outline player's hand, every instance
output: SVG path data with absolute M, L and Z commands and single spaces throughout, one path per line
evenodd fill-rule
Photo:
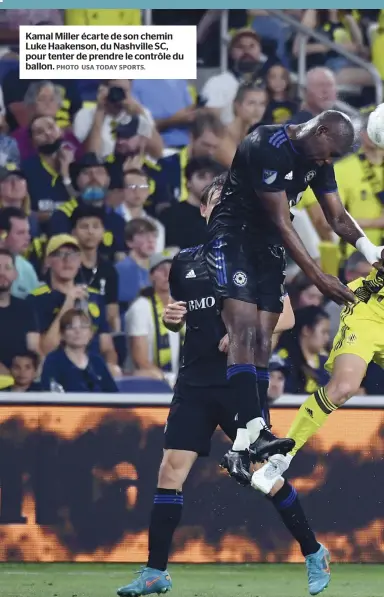
M 229 342 L 229 338 L 227 333 L 220 341 L 218 347 L 220 352 L 227 353 L 228 353 Z
M 373 262 L 373 267 L 380 271 L 384 273 L 384 246 L 380 246 L 382 247 L 377 247 L 378 251 L 378 252 L 380 255 L 380 260 L 374 263 Z
M 183 322 L 186 315 L 187 314 L 186 303 L 182 301 L 178 301 L 173 303 L 169 303 L 165 309 L 163 315 L 163 320 L 165 324 L 176 325 L 180 324 Z
M 353 292 L 347 287 L 341 283 L 339 279 L 331 275 L 327 274 L 323 274 L 315 283 L 318 288 L 324 295 L 332 300 L 336 303 L 340 305 L 351 303 L 355 302 L 356 298 Z

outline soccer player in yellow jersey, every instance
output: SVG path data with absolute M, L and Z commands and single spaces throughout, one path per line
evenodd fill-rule
M 288 468 L 292 459 L 303 446 L 322 426 L 330 415 L 358 392 L 368 365 L 372 360 L 384 368 L 384 272 L 373 269 L 366 278 L 360 278 L 347 285 L 355 294 L 356 302 L 345 307 L 341 313 L 339 330 L 334 340 L 332 350 L 324 367 L 331 373 L 331 378 L 327 385 L 308 397 L 299 410 L 287 435 L 295 441 L 295 448 L 286 456 L 277 455 L 270 458 L 269 462 L 253 474 L 252 486 L 267 494 L 279 476 Z

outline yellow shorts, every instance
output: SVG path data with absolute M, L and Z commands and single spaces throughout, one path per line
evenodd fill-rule
M 359 302 L 354 305 L 343 309 L 340 320 L 340 325 L 327 361 L 324 366 L 328 372 L 332 372 L 334 361 L 339 355 L 350 354 L 356 355 L 360 357 L 365 361 L 367 365 L 372 361 L 384 368 L 384 317 L 380 318 L 377 313 L 364 302 Z M 370 300 L 376 300 L 373 296 Z

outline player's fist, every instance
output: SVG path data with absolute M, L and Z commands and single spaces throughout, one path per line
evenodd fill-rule
M 173 303 L 169 303 L 165 309 L 163 315 L 163 320 L 165 324 L 177 325 L 183 322 L 187 312 L 186 303 L 182 301 L 178 301 Z
M 326 274 L 322 274 L 316 281 L 315 283 L 319 290 L 327 297 L 332 300 L 339 305 L 351 303 L 354 303 L 356 299 L 354 293 L 347 287 L 341 283 L 339 279 L 331 275 Z
M 379 260 L 373 263 L 373 267 L 374 267 L 381 272 L 383 272 L 384 274 L 384 246 L 380 246 L 382 247 L 377 247 L 378 252 L 378 256 L 380 256 Z

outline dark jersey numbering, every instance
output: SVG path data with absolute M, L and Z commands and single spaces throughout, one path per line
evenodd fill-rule
M 337 190 L 333 166 L 328 164 L 320 165 L 297 152 L 287 133 L 287 126 L 273 126 L 261 126 L 247 136 L 238 147 L 221 195 L 221 200 L 215 207 L 210 218 L 209 226 L 210 238 L 216 238 L 220 235 L 237 231 L 241 229 L 249 231 L 262 244 L 281 244 L 280 233 L 271 221 L 264 209 L 260 197 L 260 193 L 286 192 L 290 208 L 296 206 L 305 190 L 309 185 L 317 196 Z
M 182 363 L 179 372 L 179 379 L 188 385 L 197 386 L 226 386 L 226 355 L 218 350 L 218 346 L 221 339 L 226 333 L 225 327 L 221 319 L 203 254 L 203 246 L 183 250 L 174 258 L 170 274 L 170 285 L 172 298 L 177 301 L 185 301 L 187 305 L 186 328 L 186 333 L 183 350 Z

